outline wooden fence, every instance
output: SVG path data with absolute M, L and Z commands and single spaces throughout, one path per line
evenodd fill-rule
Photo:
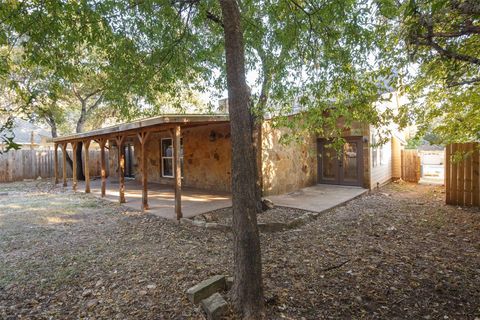
M 0 182 L 7 182 L 22 181 L 26 179 L 49 178 L 54 178 L 54 150 L 48 150 L 43 151 L 37 150 L 12 150 L 0 155 Z M 91 176 L 100 176 L 101 167 L 100 164 L 100 150 L 89 150 L 89 167 Z M 62 153 L 59 147 L 58 154 L 58 167 L 59 179 L 62 179 L 63 162 Z M 72 171 L 67 162 L 67 177 L 72 177 Z M 106 158 L 108 158 L 108 150 L 105 150 Z M 67 151 L 72 158 L 72 151 Z M 107 176 L 108 174 L 108 160 L 107 161 Z
M 421 167 L 420 157 L 417 150 L 410 150 L 402 150 L 401 155 L 401 178 L 405 181 L 411 182 L 418 183 L 420 179 L 420 165 Z
M 446 204 L 469 206 L 480 206 L 480 157 L 479 153 L 480 143 L 463 143 L 465 144 L 454 143 L 446 147 L 445 175 L 446 197 Z

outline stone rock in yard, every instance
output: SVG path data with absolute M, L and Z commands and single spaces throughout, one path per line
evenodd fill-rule
M 180 221 L 181 224 L 192 225 L 193 225 L 193 220 L 186 218 L 181 218 Z
M 234 280 L 234 277 L 227 277 L 226 280 L 226 289 L 229 290 L 232 288 Z
M 274 208 L 274 203 L 270 200 L 265 198 L 265 199 L 262 200 L 262 210 L 265 211 L 269 210 Z
M 201 214 L 200 215 L 194 216 L 193 220 L 196 221 L 200 221 L 204 222 L 206 221 L 205 217 Z
M 193 220 L 193 225 L 196 226 L 201 227 L 205 227 L 206 223 L 205 221 L 199 220 Z
M 225 290 L 226 286 L 226 280 L 224 275 L 216 275 L 190 288 L 186 291 L 188 299 L 195 304 L 217 292 Z
M 206 222 L 215 222 L 219 220 L 211 213 L 204 213 L 203 216 L 205 218 Z
M 206 228 L 209 229 L 216 229 L 218 228 L 218 224 L 213 222 L 207 222 L 205 225 Z
M 227 303 L 219 293 L 214 293 L 214 294 L 207 298 L 202 300 L 201 303 L 203 309 L 206 313 L 207 315 L 207 319 L 211 320 L 215 320 L 219 319 L 228 312 L 228 307 Z

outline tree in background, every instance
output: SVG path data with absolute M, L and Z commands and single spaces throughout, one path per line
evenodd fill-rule
M 480 60 L 480 3 L 475 0 L 416 0 L 400 1 L 380 0 L 382 12 L 390 26 L 389 35 L 386 48 L 385 63 L 390 65 L 394 62 L 402 78 L 402 91 L 410 97 L 410 102 L 404 106 L 398 121 L 405 126 L 416 122 L 419 129 L 419 136 L 423 136 L 431 127 L 433 122 L 437 124 L 431 131 L 440 137 L 440 143 L 473 141 L 480 139 Z

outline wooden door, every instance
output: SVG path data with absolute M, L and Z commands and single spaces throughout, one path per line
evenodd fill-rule
M 339 153 L 333 147 L 329 146 L 329 141 L 324 139 L 318 139 L 318 182 L 324 184 L 332 184 L 358 186 L 363 186 L 363 145 L 361 137 L 350 137 L 344 138 L 346 142 Z

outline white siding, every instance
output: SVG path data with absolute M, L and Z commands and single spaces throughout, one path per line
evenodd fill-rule
M 383 145 L 377 148 L 377 162 L 376 166 L 373 166 L 373 153 L 374 149 L 370 148 L 370 170 L 371 174 L 370 179 L 370 188 L 373 189 L 386 183 L 390 182 L 392 178 L 392 145 L 390 138 L 389 141 Z M 380 161 L 380 154 L 382 151 L 382 161 Z

